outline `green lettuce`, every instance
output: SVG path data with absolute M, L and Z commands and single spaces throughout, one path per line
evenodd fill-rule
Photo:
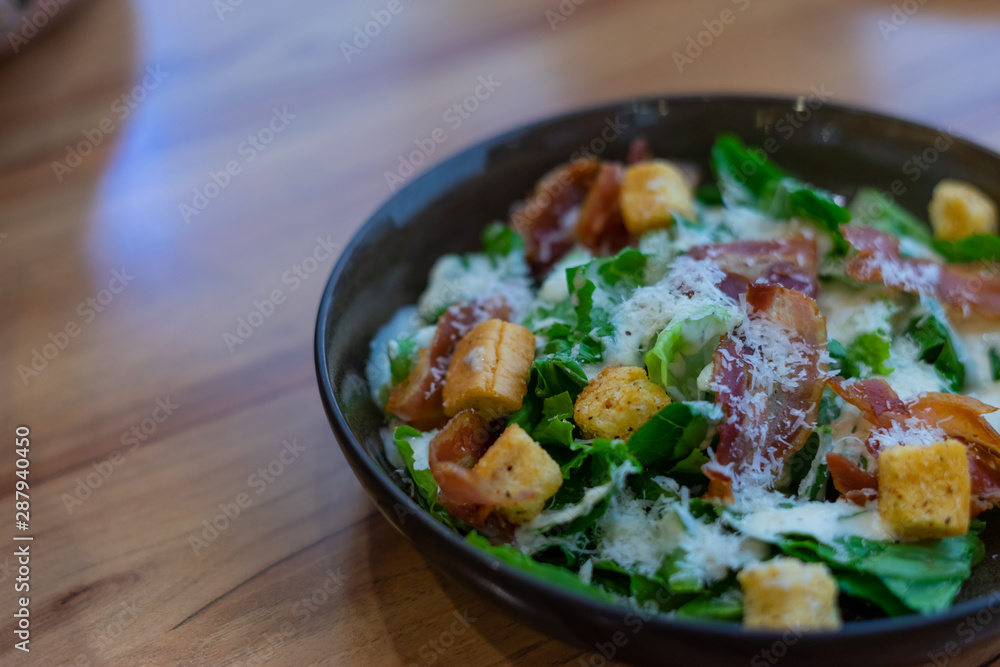
M 943 611 L 949 608 L 963 583 L 970 575 L 971 569 L 984 556 L 984 547 L 976 532 L 980 526 L 974 524 L 974 530 L 960 537 L 909 543 L 894 543 L 870 540 L 854 536 L 838 538 L 833 545 L 822 544 L 811 538 L 796 536 L 783 539 L 777 545 L 785 554 L 810 562 L 822 562 L 828 565 L 845 593 L 866 599 L 882 608 L 887 614 L 893 616 L 914 612 L 926 614 Z
M 620 297 L 643 285 L 646 277 L 648 256 L 632 248 L 626 248 L 613 257 L 596 259 L 584 264 L 566 270 L 567 284 L 576 316 L 576 330 L 589 331 L 607 324 L 608 313 L 595 305 L 595 294 L 599 291 L 608 298 Z
M 387 350 L 390 365 L 391 377 L 391 384 L 394 386 L 400 383 L 407 378 L 416 359 L 418 350 L 416 342 L 413 337 L 405 337 L 394 341 L 395 345 L 390 343 Z
M 689 317 L 672 321 L 658 336 L 653 346 L 645 356 L 645 362 L 650 379 L 667 388 L 678 385 L 680 379 L 693 380 L 710 361 L 719 338 L 734 326 L 739 315 L 735 311 L 717 306 L 704 306 Z
M 562 567 L 545 563 L 538 562 L 510 545 L 493 545 L 487 539 L 473 530 L 466 536 L 466 540 L 471 544 L 519 570 L 527 573 L 549 583 L 589 596 L 605 601 L 614 601 L 616 597 L 598 587 L 585 583 L 574 573 Z
M 936 240 L 933 244 L 935 250 L 951 263 L 966 263 L 982 261 L 1000 262 L 1000 236 L 989 234 L 977 234 L 953 241 Z
M 483 250 L 491 259 L 496 260 L 512 254 L 523 253 L 525 246 L 522 238 L 512 227 L 500 222 L 494 222 L 486 227 L 482 235 L 482 242 Z
M 687 404 L 678 402 L 669 404 L 656 413 L 649 421 L 634 432 L 628 441 L 628 448 L 639 463 L 645 466 L 655 465 L 658 470 L 668 471 L 691 458 L 696 452 L 704 457 L 700 449 L 705 440 L 710 423 L 706 417 L 696 412 Z
M 840 225 L 851 220 L 850 212 L 836 202 L 831 194 L 796 179 L 769 160 L 762 150 L 748 148 L 737 136 L 728 134 L 718 137 L 711 151 L 713 167 L 723 193 L 737 203 L 753 206 L 777 219 L 796 217 L 809 221 L 828 234 L 833 244 L 835 254 L 844 255 L 850 247 L 839 230 Z
M 911 214 L 875 188 L 865 187 L 859 190 L 852 202 L 850 209 L 854 224 L 870 227 L 898 238 L 908 237 L 928 248 L 933 246 L 933 239 L 928 225 Z
M 522 406 L 509 417 L 509 423 L 517 423 L 527 432 L 532 433 L 544 416 L 545 400 L 565 393 L 569 402 L 573 402 L 582 389 L 588 382 L 587 376 L 578 362 L 564 355 L 556 354 L 534 360 L 529 372 L 528 390 L 522 402 Z
M 954 392 L 961 392 L 965 382 L 966 370 L 964 365 L 961 361 L 956 347 L 952 339 L 948 328 L 943 322 L 933 315 L 927 315 L 913 320 L 908 327 L 905 332 L 919 347 L 921 360 L 933 365 L 939 374 L 947 381 Z
M 888 375 L 893 369 L 889 364 L 891 339 L 887 333 L 880 329 L 876 331 L 863 334 L 857 337 L 850 345 L 846 347 L 836 340 L 829 341 L 828 350 L 831 358 L 837 362 L 839 372 L 845 378 L 849 379 L 853 378 L 866 379 L 873 374 Z
M 424 437 L 424 433 L 410 426 L 399 426 L 394 433 L 394 438 L 398 451 L 403 459 L 407 471 L 413 483 L 417 502 L 433 516 L 446 525 L 454 528 L 459 525 L 459 521 L 446 510 L 438 501 L 438 485 L 429 469 L 418 470 L 414 468 L 414 453 L 408 438 L 417 437 Z

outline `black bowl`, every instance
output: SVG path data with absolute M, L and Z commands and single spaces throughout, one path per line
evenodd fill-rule
M 410 498 L 383 452 L 383 415 L 370 398 L 364 371 L 371 338 L 399 307 L 415 302 L 438 255 L 478 249 L 480 232 L 491 220 L 506 219 L 511 203 L 525 196 L 541 174 L 584 149 L 606 158 L 622 159 L 633 136 L 647 136 L 656 155 L 686 159 L 707 168 L 708 149 L 719 132 L 735 132 L 750 144 L 761 146 L 780 164 L 819 186 L 850 196 L 858 185 L 872 185 L 895 194 L 895 199 L 914 212 L 924 211 L 934 185 L 945 176 L 970 181 L 1000 201 L 1000 156 L 943 132 L 894 118 L 829 104 L 819 98 L 692 97 L 643 99 L 612 104 L 537 123 L 483 142 L 432 168 L 400 189 L 366 222 L 343 253 L 324 291 L 318 315 L 315 349 L 319 387 L 328 416 L 346 458 L 382 513 L 435 565 L 533 627 L 594 652 L 592 665 L 606 658 L 646 664 L 691 665 L 846 665 L 969 664 L 971 647 L 994 637 L 1000 628 L 993 615 L 1000 605 L 1000 562 L 987 557 L 964 588 L 958 604 L 943 614 L 851 622 L 838 632 L 802 635 L 745 631 L 737 624 L 674 620 L 664 617 L 641 617 L 625 605 L 602 603 L 538 580 L 474 548 L 428 515 Z M 988 555 L 1000 551 L 1000 526 L 984 535 Z

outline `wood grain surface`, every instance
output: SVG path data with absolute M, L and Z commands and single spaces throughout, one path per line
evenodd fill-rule
M 45 11 L 64 13 L 0 65 L 0 418 L 6 450 L 0 460 L 3 538 L 31 534 L 30 653 L 14 650 L 15 542 L 0 549 L 0 663 L 13 665 L 308 664 L 365 665 L 600 665 L 604 657 L 553 641 L 449 581 L 382 520 L 349 470 L 327 425 L 313 377 L 312 334 L 318 298 L 338 251 L 389 192 L 384 174 L 439 126 L 448 136 L 421 170 L 491 134 L 551 114 L 631 95 L 709 91 L 805 95 L 821 89 L 835 102 L 854 103 L 947 128 L 1000 149 L 1000 7 L 993 1 L 901 2 L 718 0 L 705 1 L 513 0 L 491 3 L 454 0 L 331 2 L 316 0 L 89 0 L 72 9 L 52 0 Z M 30 530 L 20 534 L 13 527 L 15 460 L 11 441 L 16 425 L 30 426 Z M 443 115 L 490 76 L 500 86 L 456 128 Z M 949 664 L 983 665 L 999 648 L 959 649 Z M 241 318 L 259 324 L 238 335 Z

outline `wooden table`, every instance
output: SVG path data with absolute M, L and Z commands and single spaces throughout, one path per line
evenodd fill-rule
M 0 345 L 4 368 L 0 413 L 8 451 L 0 458 L 4 512 L 12 512 L 16 458 L 10 447 L 16 425 L 30 426 L 30 527 L 22 533 L 5 517 L 4 533 L 30 536 L 30 654 L 13 649 L 16 563 L 12 541 L 0 554 L 3 664 L 72 665 L 214 664 L 487 665 L 587 664 L 594 655 L 548 639 L 447 580 L 377 515 L 334 443 L 318 397 L 312 365 L 312 333 L 318 297 L 338 251 L 389 191 L 384 177 L 486 76 L 501 84 L 438 148 L 432 163 L 502 129 L 579 106 L 638 94 L 710 91 L 806 94 L 822 88 L 836 102 L 855 103 L 938 125 L 1000 149 L 1000 8 L 993 1 L 910 4 L 911 16 L 885 2 L 724 0 L 679 2 L 574 0 L 482 2 L 390 0 L 366 2 L 199 0 L 91 0 L 30 42 L 0 68 Z M 981 664 L 990 656 L 970 650 L 949 664 Z

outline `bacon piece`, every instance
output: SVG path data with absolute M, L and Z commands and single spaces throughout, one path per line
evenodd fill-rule
M 743 295 L 750 284 L 771 284 L 797 290 L 814 299 L 818 292 L 818 250 L 815 241 L 802 236 L 772 241 L 755 241 L 714 244 L 694 247 L 687 253 L 695 259 L 712 259 L 726 274 L 726 278 L 719 286 L 722 291 L 732 298 L 737 300 Z
M 473 468 L 499 436 L 503 428 L 496 423 L 487 421 L 473 410 L 465 410 L 455 415 L 430 442 L 429 449 L 429 468 L 439 487 L 438 500 L 451 514 L 477 528 L 490 528 L 509 535 L 513 533 L 513 526 L 496 513 L 497 507 L 532 499 L 533 493 L 525 492 L 509 498 L 495 490 L 490 482 L 476 473 Z M 498 497 L 504 498 L 500 503 L 496 502 Z
M 868 227 L 848 225 L 842 225 L 841 230 L 845 238 L 858 254 L 848 260 L 845 270 L 850 278 L 864 282 L 880 282 L 889 287 L 915 294 L 933 297 L 953 311 L 965 316 L 971 313 L 991 318 L 1000 318 L 1000 264 L 993 262 L 943 265 L 930 259 L 905 259 L 899 255 L 899 240 L 890 235 Z
M 859 505 L 864 505 L 877 494 L 878 484 L 877 476 L 863 470 L 859 466 L 842 455 L 830 452 L 826 456 L 826 461 L 835 489 L 852 502 Z
M 459 341 L 465 334 L 478 324 L 489 319 L 509 320 L 510 310 L 504 298 L 499 295 L 483 299 L 476 299 L 463 306 L 456 304 L 448 308 L 439 319 L 430 346 L 419 351 L 417 362 L 406 379 L 391 390 L 386 410 L 422 431 L 441 427 L 447 420 L 443 410 L 442 392 L 450 360 Z
M 619 199 L 622 178 L 624 171 L 620 163 L 605 162 L 601 164 L 598 174 L 594 183 L 582 204 L 577 223 L 576 234 L 580 241 L 598 255 L 612 255 L 629 243 L 629 235 L 622 217 Z
M 571 248 L 573 239 L 573 228 L 564 225 L 564 218 L 573 209 L 582 203 L 597 176 L 600 164 L 595 158 L 582 158 L 555 168 L 539 180 L 532 194 L 523 202 L 514 207 L 509 224 L 525 238 L 526 256 L 536 275 L 541 275 Z
M 985 455 L 977 447 L 969 447 L 968 452 L 972 496 L 970 509 L 972 517 L 993 506 L 1000 506 L 1000 462 L 996 457 Z
M 732 498 L 732 487 L 751 474 L 760 486 L 768 486 L 779 477 L 787 460 L 803 446 L 815 427 L 826 371 L 823 353 L 826 343 L 826 325 L 815 301 L 798 291 L 773 285 L 751 285 L 747 291 L 748 319 L 721 343 L 714 354 L 714 369 L 711 384 L 725 415 L 715 461 L 705 465 L 705 472 L 710 478 L 709 495 L 718 498 Z
M 912 415 L 932 425 L 942 429 L 949 437 L 959 439 L 978 445 L 996 456 L 1000 456 L 1000 434 L 981 416 L 995 412 L 997 408 L 988 405 L 972 397 L 955 394 L 928 392 L 920 395 L 908 405 Z
M 888 428 L 895 422 L 902 422 L 911 416 L 907 406 L 885 380 L 875 379 L 846 381 L 838 376 L 826 380 L 830 387 L 844 400 L 860 410 L 867 420 L 877 428 Z
M 965 317 L 972 313 L 991 318 L 1000 318 L 1000 263 L 990 262 L 980 262 L 967 264 L 949 264 L 942 267 L 940 280 L 938 286 L 938 299 L 953 310 L 959 312 Z

